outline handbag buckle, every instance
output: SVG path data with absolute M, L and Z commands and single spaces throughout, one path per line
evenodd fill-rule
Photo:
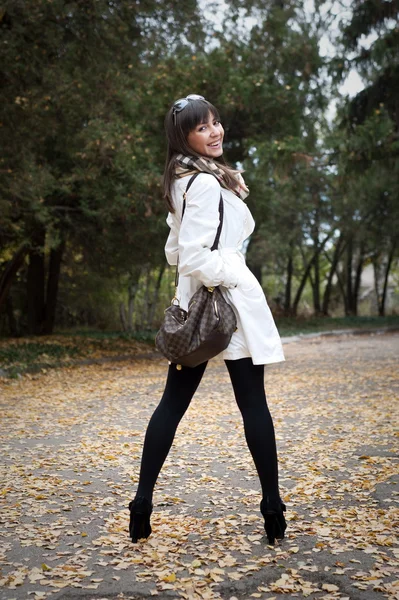
M 215 286 L 212 287 L 212 286 L 208 287 L 207 288 L 210 293 L 214 293 L 213 292 L 215 288 Z

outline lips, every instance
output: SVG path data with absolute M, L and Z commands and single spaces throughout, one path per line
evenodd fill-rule
M 213 142 L 210 144 L 208 144 L 208 147 L 215 148 L 219 147 L 221 143 L 222 140 L 221 139 L 217 140 L 219 141 Z

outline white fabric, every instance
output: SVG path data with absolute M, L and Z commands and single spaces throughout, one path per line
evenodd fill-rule
M 182 223 L 183 194 L 189 180 L 188 176 L 178 179 L 173 183 L 172 194 L 175 213 L 169 213 L 167 219 L 170 232 L 165 248 L 166 259 L 170 265 L 176 265 L 179 255 L 179 283 L 177 297 L 179 298 L 181 307 L 187 310 L 189 300 L 201 285 L 212 286 L 220 285 L 226 299 L 234 308 L 237 318 L 237 331 L 233 334 L 230 344 L 222 354 L 222 358 L 232 360 L 248 357 L 252 358 L 253 364 L 268 364 L 285 360 L 280 338 L 261 286 L 256 278 L 245 264 L 245 259 L 240 249 L 244 241 L 254 230 L 255 222 L 246 204 L 232 192 L 221 187 L 214 176 L 203 173 L 196 177 L 187 194 L 185 214 Z M 211 251 L 219 223 L 219 209 L 220 191 L 224 202 L 224 213 L 223 224 L 218 250 Z

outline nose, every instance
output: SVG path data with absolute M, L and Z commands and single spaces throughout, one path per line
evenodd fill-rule
M 218 135 L 219 135 L 220 132 L 219 132 L 218 128 L 214 125 L 212 124 L 211 130 L 210 134 L 212 134 L 210 135 L 214 137 Z

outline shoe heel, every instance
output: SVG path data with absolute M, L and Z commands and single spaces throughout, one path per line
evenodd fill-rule
M 283 512 L 286 512 L 286 505 L 280 500 L 278 504 L 272 503 L 268 497 L 267 497 L 261 501 L 260 508 L 261 512 L 264 518 L 264 528 L 270 545 L 274 545 L 276 539 L 283 539 L 285 535 L 285 531 L 287 526 Z
M 138 497 L 129 503 L 130 516 L 129 531 L 130 536 L 133 543 L 137 543 L 141 539 L 146 539 L 151 535 L 152 531 L 150 520 L 153 506 L 145 497 Z

